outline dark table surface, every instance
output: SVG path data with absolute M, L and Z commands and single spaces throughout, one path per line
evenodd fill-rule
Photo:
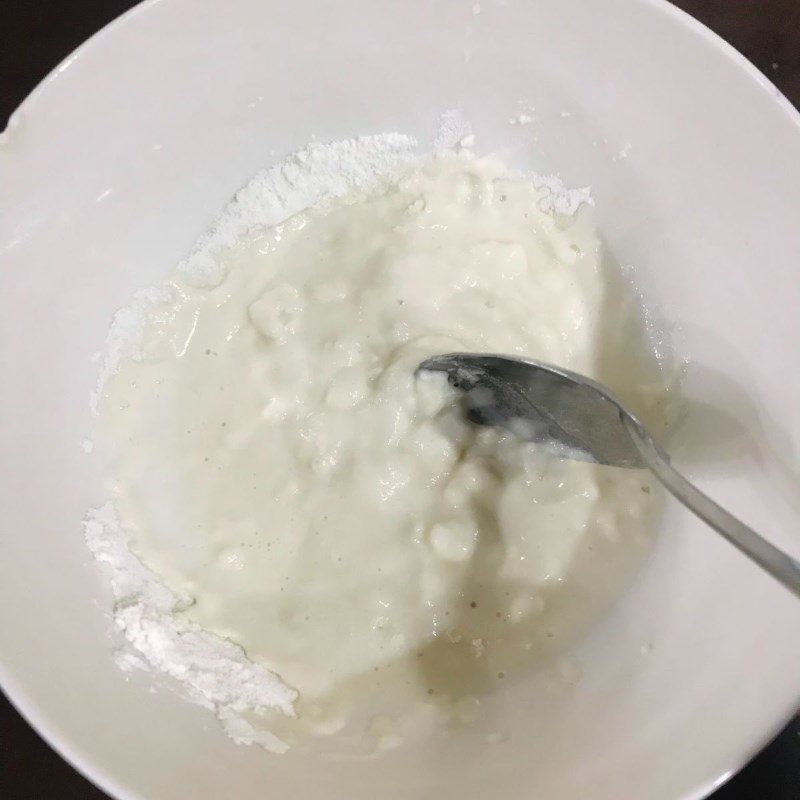
M 97 30 L 135 4 L 135 0 L 0 0 L 0 125 L 4 126 L 10 114 L 29 91 L 64 57 Z M 677 0 L 676 5 L 688 11 L 734 45 L 778 86 L 794 105 L 800 107 L 800 0 Z M 107 796 L 80 776 L 45 744 L 0 693 L 0 798 L 7 800 L 103 800 Z M 741 773 L 713 795 L 714 800 L 800 800 L 800 720 L 799 716 L 758 756 Z

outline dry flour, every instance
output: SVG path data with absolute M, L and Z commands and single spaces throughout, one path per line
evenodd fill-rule
M 214 711 L 233 740 L 243 743 L 257 743 L 280 753 L 287 746 L 273 735 L 249 724 L 246 713 L 274 708 L 292 717 L 297 693 L 272 672 L 248 659 L 241 647 L 186 620 L 180 612 L 192 599 L 176 596 L 129 550 L 127 537 L 110 502 L 89 512 L 84 522 L 86 541 L 96 559 L 108 569 L 115 598 L 114 619 L 127 644 L 116 659 L 123 669 L 145 669 L 174 678 L 191 700 Z M 197 287 L 214 287 L 225 277 L 220 256 L 253 228 L 275 225 L 329 196 L 341 197 L 376 180 L 415 158 L 416 141 L 408 136 L 392 133 L 327 144 L 313 144 L 289 157 L 283 162 L 259 173 L 241 189 L 177 268 L 183 280 Z M 140 359 L 139 348 L 151 311 L 169 300 L 167 289 L 155 287 L 139 291 L 130 306 L 118 311 L 113 320 L 91 404 L 94 412 L 107 381 L 123 359 Z M 543 204 L 558 212 L 573 213 L 582 202 L 592 202 L 588 189 L 568 192 L 556 177 L 534 177 L 535 185 L 548 189 Z M 449 112 L 442 117 L 442 129 L 435 142 L 436 149 L 472 144 L 471 126 L 456 112 Z
M 126 639 L 126 647 L 117 654 L 117 663 L 125 670 L 140 668 L 167 675 L 179 682 L 189 699 L 214 711 L 231 737 L 239 743 L 257 743 L 281 753 L 287 745 L 264 730 L 254 728 L 242 714 L 272 708 L 291 716 L 297 693 L 267 669 L 248 660 L 242 648 L 183 619 L 179 611 L 190 599 L 177 597 L 129 550 L 127 537 L 118 520 L 111 502 L 89 512 L 84 522 L 85 539 L 95 558 L 108 569 L 115 598 L 114 621 Z M 274 225 L 329 196 L 342 196 L 377 179 L 414 157 L 415 139 L 404 135 L 392 133 L 327 144 L 312 144 L 273 167 L 259 172 L 231 201 L 178 268 L 184 280 L 197 286 L 212 286 L 222 279 L 218 256 L 254 227 Z M 115 313 L 90 406 L 95 414 L 104 385 L 124 358 L 139 359 L 139 349 L 150 311 L 169 300 L 165 288 L 153 287 L 138 291 L 131 304 Z

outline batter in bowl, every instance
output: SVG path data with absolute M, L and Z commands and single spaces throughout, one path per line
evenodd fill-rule
M 644 552 L 655 503 L 648 475 L 560 459 L 497 430 L 474 428 L 461 417 L 456 398 L 440 374 L 414 375 L 424 358 L 447 350 L 520 354 L 603 379 L 603 365 L 627 355 L 608 351 L 609 278 L 588 215 L 562 218 L 542 209 L 543 192 L 493 158 L 477 159 L 464 152 L 445 154 L 403 167 L 388 181 L 318 204 L 272 227 L 254 229 L 225 252 L 213 281 L 179 273 L 149 315 L 138 357 L 124 360 L 105 386 L 100 405 L 100 437 L 113 458 L 114 506 L 136 556 L 184 601 L 177 613 L 201 628 L 241 645 L 250 660 L 265 667 L 298 692 L 295 720 L 260 709 L 246 709 L 250 725 L 266 724 L 288 742 L 308 730 L 329 733 L 345 729 L 365 714 L 395 721 L 414 708 L 444 719 L 470 717 L 481 696 L 527 662 L 566 644 L 606 586 Z M 658 366 L 634 361 L 624 392 L 637 383 L 659 384 Z M 372 732 L 385 745 L 395 744 L 396 723 L 379 722 Z M 636 307 L 618 306 L 616 325 L 628 325 Z M 640 394 L 632 402 L 647 415 L 648 398 Z

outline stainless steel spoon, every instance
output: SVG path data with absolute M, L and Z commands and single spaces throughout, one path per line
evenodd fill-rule
M 430 358 L 420 364 L 417 371 L 438 371 L 447 373 L 450 383 L 464 391 L 466 415 L 476 424 L 506 427 L 525 440 L 541 442 L 564 457 L 626 468 L 649 468 L 677 499 L 800 598 L 800 563 L 778 549 L 709 498 L 672 467 L 668 455 L 659 447 L 639 420 L 603 386 L 581 375 L 533 360 L 494 355 L 454 353 Z

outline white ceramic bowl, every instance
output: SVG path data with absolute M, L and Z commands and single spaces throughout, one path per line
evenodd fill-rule
M 600 225 L 616 261 L 635 266 L 663 317 L 674 322 L 691 365 L 679 463 L 718 499 L 793 553 L 800 551 L 797 463 L 800 444 L 800 224 L 800 118 L 769 82 L 727 45 L 665 2 L 654 0 L 468 0 L 351 0 L 344 2 L 237 0 L 166 0 L 144 3 L 77 50 L 21 105 L 0 151 L 0 327 L 3 548 L 0 564 L 0 679 L 15 703 L 61 753 L 119 799 L 202 800 L 265 798 L 557 798 L 561 800 L 653 800 L 701 797 L 738 768 L 793 713 L 800 695 L 800 603 L 685 512 L 671 504 L 655 553 L 624 600 L 575 652 L 584 673 L 573 694 L 545 693 L 533 677 L 505 688 L 507 739 L 491 747 L 473 740 L 434 750 L 422 744 L 368 763 L 314 762 L 232 745 L 209 714 L 140 679 L 126 680 L 111 662 L 108 591 L 82 543 L 81 515 L 100 498 L 96 469 L 80 448 L 90 423 L 87 401 L 110 315 L 138 287 L 165 275 L 238 186 L 261 167 L 308 141 L 399 129 L 429 141 L 442 111 L 458 107 L 473 121 L 479 150 L 504 148 L 518 165 L 559 172 L 570 185 L 593 185 Z M 536 107 L 534 124 L 510 127 L 521 100 Z

